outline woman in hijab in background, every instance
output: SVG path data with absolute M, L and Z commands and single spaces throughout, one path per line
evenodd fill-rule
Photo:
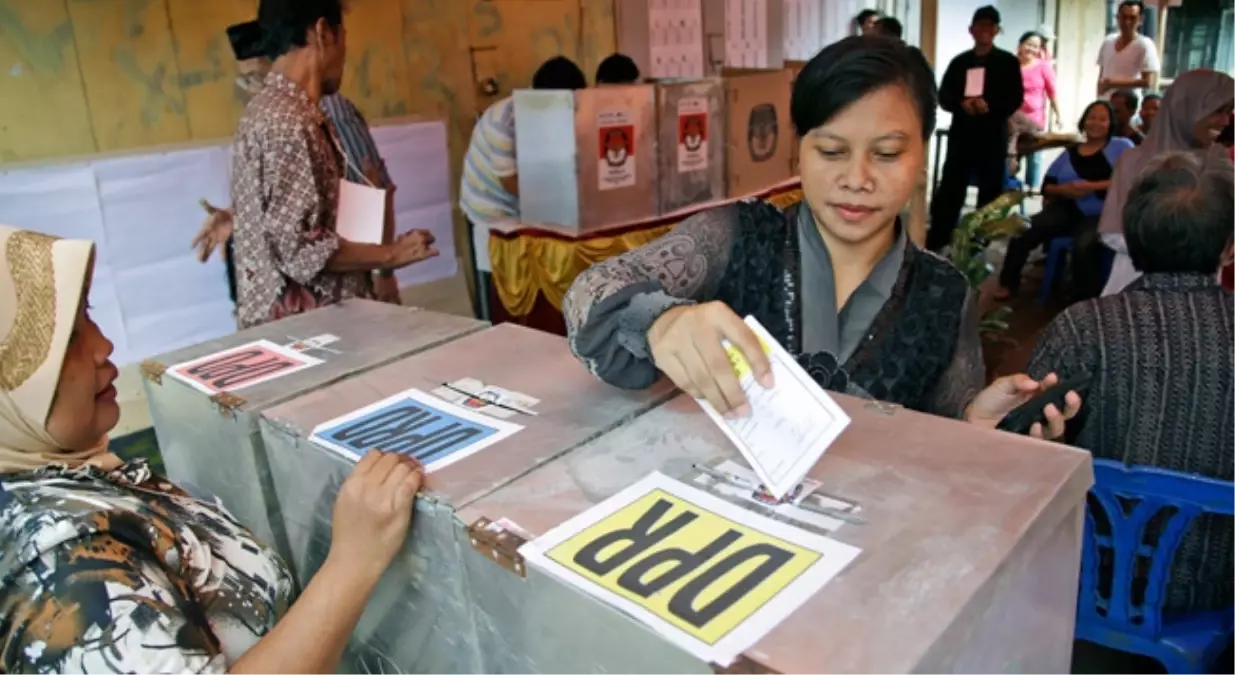
M 107 435 L 119 419 L 111 344 L 88 315 L 87 298 L 93 265 L 93 244 L 0 226 L 0 672 L 175 673 L 222 672 L 334 672 L 344 647 L 379 577 L 405 540 L 421 469 L 395 455 L 371 453 L 362 460 L 341 487 L 334 511 L 334 544 L 326 562 L 290 610 L 294 584 L 283 562 L 217 505 L 200 501 L 149 471 L 144 460 L 127 463 L 107 452 Z
M 1131 262 L 1123 235 L 1123 209 L 1131 188 L 1152 159 L 1168 152 L 1212 152 L 1227 156 L 1227 149 L 1215 143 L 1230 120 L 1235 102 L 1235 79 L 1226 74 L 1206 69 L 1197 69 L 1185 73 L 1174 80 L 1165 93 L 1158 116 L 1149 133 L 1141 145 L 1124 153 L 1117 163 L 1103 207 L 1099 228 L 1104 243 L 1117 253 L 1108 282 L 1102 294 L 1109 295 L 1120 292 L 1140 275 Z

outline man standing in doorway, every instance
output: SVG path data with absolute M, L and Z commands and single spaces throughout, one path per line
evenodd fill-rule
M 1125 0 L 1118 6 L 1117 17 L 1118 33 L 1108 37 L 1102 45 L 1098 55 L 1099 76 L 1097 90 L 1097 98 L 1108 99 L 1116 91 L 1122 89 L 1134 89 L 1139 95 L 1141 89 L 1155 90 L 1160 66 L 1157 49 L 1152 40 L 1139 33 L 1144 17 L 1144 3 L 1139 0 Z
M 954 57 L 946 70 L 939 91 L 939 105 L 952 115 L 942 179 L 933 196 L 927 248 L 938 252 L 949 244 L 963 206 L 968 185 L 976 182 L 979 189 L 979 207 L 993 200 L 1004 190 L 1008 141 L 1008 120 L 1023 103 L 1023 87 L 1020 63 L 1016 56 L 994 46 L 994 40 L 1000 29 L 1000 14 L 993 6 L 983 6 L 974 13 L 970 31 L 975 47 Z
M 333 127 L 319 105 L 324 97 L 338 93 L 342 80 L 346 49 L 342 0 L 260 0 L 259 19 L 263 41 L 273 62 L 262 89 L 254 96 L 240 122 L 232 149 L 232 188 L 236 222 L 234 244 L 239 328 L 247 328 L 353 297 L 374 297 L 370 272 L 396 269 L 437 254 L 427 231 L 412 231 L 387 244 L 365 244 L 341 239 L 335 231 L 345 159 Z

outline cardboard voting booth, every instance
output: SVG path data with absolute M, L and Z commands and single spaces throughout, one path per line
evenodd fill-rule
M 557 225 L 579 231 L 657 216 L 658 203 L 658 171 L 656 156 L 655 88 L 649 85 L 609 86 L 573 91 L 547 90 L 519 90 L 514 93 L 520 208 L 520 218 L 524 223 Z
M 798 139 L 793 129 L 789 110 L 792 74 L 787 69 L 774 70 L 733 70 L 727 72 L 724 81 L 726 90 L 727 140 L 726 165 L 729 196 L 740 196 L 754 193 L 785 181 L 792 177 L 792 154 Z
M 719 78 L 693 81 L 665 81 L 656 84 L 660 192 L 660 210 L 661 214 L 726 197 L 724 86 Z
M 225 508 L 262 540 L 286 557 L 290 552 L 257 423 L 258 416 L 264 409 L 347 377 L 484 328 L 487 324 L 476 320 L 364 300 L 351 300 L 156 357 L 141 363 L 146 395 L 169 478 L 204 498 L 218 498 Z
M 681 396 L 463 507 L 459 521 L 494 523 L 503 532 L 505 563 L 484 555 L 464 555 L 485 672 L 1064 672 L 1069 668 L 1086 491 L 1093 480 L 1089 456 L 1074 449 L 836 395 L 853 422 L 807 476 L 819 483 L 815 499 L 831 505 L 835 518 L 792 504 L 764 505 L 755 494 L 709 475 L 742 471 L 736 452 L 693 400 Z
M 653 408 L 671 395 L 667 384 L 642 392 L 621 391 L 597 381 L 571 354 L 562 337 L 504 323 L 266 409 L 260 424 L 298 576 L 306 583 L 325 558 L 332 540 L 330 522 L 336 493 L 360 455 L 371 448 L 410 454 L 425 464 L 428 474 L 408 543 L 383 579 L 355 632 L 344 668 L 351 673 L 382 667 L 393 672 L 484 672 L 491 659 L 484 655 L 473 625 L 476 597 L 466 576 L 465 557 L 502 558 L 481 536 L 473 545 L 467 531 L 476 523 L 460 521 L 459 509 Z

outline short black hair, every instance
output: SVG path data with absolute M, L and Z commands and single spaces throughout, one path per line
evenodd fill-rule
M 994 6 L 988 5 L 979 8 L 975 11 L 970 25 L 975 24 L 981 21 L 986 20 L 991 22 L 997 26 L 1001 24 L 1001 16 L 999 12 Z
M 1108 143 L 1116 134 L 1116 126 L 1114 109 L 1110 102 L 1101 98 L 1090 103 L 1083 111 L 1078 121 L 1078 131 L 1084 133 L 1085 127 L 1085 123 L 1094 108 L 1105 108 L 1108 113 L 1108 118 L 1109 122 L 1106 140 Z
M 225 30 L 236 60 L 243 61 L 266 56 L 264 40 L 260 25 L 256 20 L 230 26 Z
M 1129 89 L 1119 89 L 1111 93 L 1111 98 L 1112 102 L 1117 97 L 1122 99 L 1126 105 L 1128 109 L 1135 113 L 1139 108 L 1141 100 L 1139 95 L 1135 90 Z
M 855 26 L 860 29 L 867 21 L 873 17 L 878 17 L 880 13 L 876 10 L 867 8 L 861 11 L 856 15 L 853 21 Z
M 275 60 L 294 49 L 306 46 L 308 33 L 319 20 L 324 20 L 333 29 L 338 29 L 343 23 L 343 0 L 260 0 L 258 11 L 258 20 L 263 37 L 266 55 Z
M 532 79 L 532 89 L 576 90 L 586 88 L 587 84 L 585 75 L 575 62 L 566 57 L 560 55 L 551 58 L 544 62 L 535 72 Z
M 1138 9 L 1138 16 L 1143 17 L 1145 13 L 1145 4 L 1140 0 L 1123 0 L 1119 5 L 1116 11 L 1125 7 L 1134 7 Z
M 1019 46 L 1030 39 L 1036 37 L 1045 44 L 1046 41 L 1044 37 L 1039 31 L 1031 30 L 1022 34 L 1017 43 Z
M 875 29 L 881 34 L 898 39 L 903 39 L 903 25 L 899 20 L 893 17 L 882 17 L 875 22 Z
M 620 53 L 614 53 L 604 59 L 597 68 L 595 75 L 596 84 L 633 84 L 639 81 L 641 75 L 638 66 L 631 57 Z
M 1149 92 L 1151 93 L 1146 93 L 1141 101 L 1141 105 L 1148 101 L 1153 100 L 1162 101 L 1162 94 L 1155 92 Z
M 907 88 L 917 107 L 921 121 L 923 141 L 929 139 L 935 128 L 938 93 L 933 72 L 923 53 L 915 47 L 881 36 L 850 36 L 827 46 L 812 58 L 799 73 L 793 87 L 790 112 L 795 129 L 799 137 L 824 124 L 849 105 L 866 95 L 885 86 L 899 84 Z
M 1160 156 L 1150 163 L 1131 189 L 1123 210 L 1124 232 L 1129 255 L 1135 268 L 1143 273 L 1216 274 L 1221 264 L 1223 251 L 1232 238 L 1231 224 L 1235 217 L 1235 179 L 1229 161 L 1212 153 L 1172 152 Z

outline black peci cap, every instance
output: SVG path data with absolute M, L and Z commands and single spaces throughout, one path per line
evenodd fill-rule
M 1001 17 L 999 11 L 993 6 L 987 5 L 976 9 L 971 23 L 975 24 L 981 21 L 986 20 L 991 22 L 996 25 L 1000 25 L 1001 21 Z
M 256 20 L 230 26 L 226 31 L 237 62 L 266 56 L 266 51 L 263 41 L 263 36 L 260 25 Z

